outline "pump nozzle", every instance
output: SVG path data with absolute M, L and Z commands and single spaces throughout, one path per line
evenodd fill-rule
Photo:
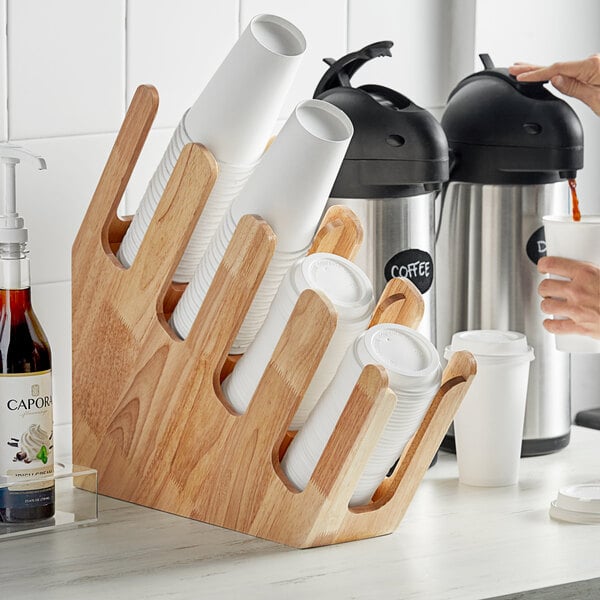
M 0 144 L 0 162 L 4 167 L 4 192 L 0 208 L 0 243 L 23 243 L 27 241 L 27 231 L 24 227 L 24 219 L 18 215 L 16 209 L 16 184 L 15 167 L 22 161 L 30 164 L 39 170 L 46 170 L 46 163 L 44 159 L 19 146 L 8 144 Z

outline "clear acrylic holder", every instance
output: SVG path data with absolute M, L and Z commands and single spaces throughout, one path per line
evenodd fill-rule
M 91 468 L 55 462 L 55 474 L 44 477 L 36 478 L 36 481 L 45 482 L 53 480 L 55 484 L 55 514 L 52 518 L 22 523 L 6 523 L 0 522 L 0 542 L 23 536 L 68 529 L 95 523 L 98 518 L 97 470 Z M 0 489 L 14 484 L 16 482 L 10 481 L 0 482 Z

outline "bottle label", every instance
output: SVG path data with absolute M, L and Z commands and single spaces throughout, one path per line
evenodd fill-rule
M 0 375 L 0 507 L 6 506 L 5 501 L 8 492 L 26 492 L 21 494 L 23 502 L 30 506 L 45 502 L 44 498 L 48 495 L 42 491 L 53 486 L 53 480 L 35 481 L 54 474 L 52 390 L 51 370 L 42 372 Z

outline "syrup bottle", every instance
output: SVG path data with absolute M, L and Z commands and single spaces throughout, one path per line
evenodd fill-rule
M 23 220 L 16 211 L 15 168 L 20 161 L 31 163 L 39 169 L 46 169 L 44 160 L 17 146 L 0 143 L 0 161 L 5 169 L 5 186 L 0 215 L 0 522 L 13 523 L 33 521 L 53 517 L 55 508 L 53 433 L 51 356 L 46 337 L 33 311 L 31 303 L 27 233 Z

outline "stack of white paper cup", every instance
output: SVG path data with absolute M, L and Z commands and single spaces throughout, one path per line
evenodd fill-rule
M 282 468 L 292 483 L 301 491 L 305 488 L 332 433 L 352 391 L 364 367 L 369 364 L 380 364 L 388 372 L 390 387 L 398 397 L 396 406 L 366 466 L 350 501 L 351 507 L 368 503 L 377 488 L 400 456 L 406 444 L 415 433 L 440 385 L 441 379 L 441 365 L 435 347 L 421 334 L 409 328 L 394 324 L 380 324 L 371 328 L 361 335 L 348 350 L 332 381 L 291 443 L 282 461 Z
M 299 429 L 318 399 L 333 377 L 347 349 L 367 326 L 371 317 L 375 302 L 372 286 L 367 276 L 354 264 L 341 256 L 325 253 L 316 253 L 295 262 L 283 279 L 265 320 L 256 337 L 235 367 L 232 373 L 223 383 L 223 391 L 235 410 L 241 413 L 245 412 L 301 293 L 308 288 L 323 292 L 332 303 L 338 315 L 336 329 L 292 423 L 292 429 Z
M 526 336 L 517 332 L 490 330 L 473 330 L 454 334 L 451 345 L 445 350 L 445 358 L 449 359 L 454 352 L 464 350 L 471 352 L 477 361 L 477 373 L 459 408 L 454 420 L 454 427 L 459 478 L 460 483 L 477 486 L 503 486 L 517 484 L 519 467 L 530 363 L 534 358 L 533 349 L 527 345 Z
M 571 216 L 543 216 L 547 255 L 588 262 L 600 266 L 600 215 L 583 215 L 580 221 L 574 221 Z M 575 334 L 559 334 L 555 335 L 556 348 L 560 351 L 574 353 L 600 353 L 600 340 L 587 336 Z M 568 279 L 557 275 L 549 275 L 554 279 Z M 554 319 L 562 319 L 561 315 L 555 315 Z
M 217 179 L 204 208 L 193 231 L 183 256 L 173 276 L 174 282 L 190 282 L 197 267 L 220 223 L 230 206 L 234 198 L 239 194 L 255 165 L 243 166 L 230 165 L 217 161 L 219 170 Z
M 239 220 L 246 214 L 257 214 L 267 221 L 277 236 L 276 249 L 252 304 L 231 350 L 232 353 L 243 353 L 255 337 L 265 319 L 272 301 L 284 275 L 293 263 L 306 252 L 310 245 L 353 132 L 351 121 L 340 109 L 326 102 L 318 100 L 306 100 L 298 105 L 226 214 L 200 262 L 193 278 L 176 307 L 170 323 L 183 339 L 188 335 L 191 322 L 181 317 L 182 313 L 196 316 Z
M 262 154 L 273 129 L 306 47 L 304 36 L 295 26 L 282 18 L 271 15 L 259 15 L 253 19 L 209 82 L 196 102 L 186 113 L 177 127 L 162 159 L 148 186 L 140 205 L 118 252 L 118 257 L 125 266 L 131 266 L 181 151 L 186 143 L 202 142 L 215 156 L 219 169 L 217 180 L 174 277 L 175 281 L 189 281 L 211 238 L 232 201 L 242 188 Z

